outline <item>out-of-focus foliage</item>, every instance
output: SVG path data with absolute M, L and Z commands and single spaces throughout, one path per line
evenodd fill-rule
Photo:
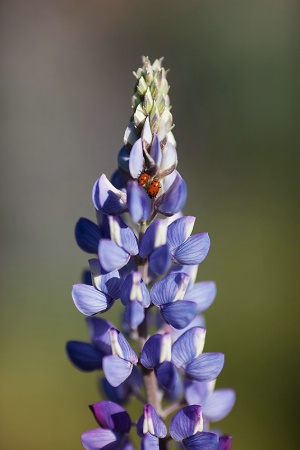
M 169 75 L 180 169 L 188 184 L 189 200 L 184 213 L 198 216 L 195 232 L 209 230 L 212 241 L 211 251 L 199 274 L 199 280 L 212 278 L 217 282 L 218 294 L 215 304 L 207 314 L 207 351 L 217 348 L 226 354 L 225 368 L 217 387 L 233 386 L 237 392 L 237 403 L 231 415 L 221 423 L 223 431 L 234 434 L 233 449 L 297 449 L 296 426 L 299 392 L 298 268 L 296 263 L 299 253 L 299 153 L 296 143 L 296 109 L 297 5 L 293 0 L 253 0 L 153 1 L 149 4 L 137 1 L 3 0 L 1 18 L 2 90 L 1 113 L 1 262 L 1 449 L 80 450 L 80 433 L 95 425 L 86 405 L 100 400 L 95 374 L 83 374 L 73 368 L 65 356 L 64 346 L 67 339 L 86 339 L 86 328 L 81 315 L 75 310 L 70 294 L 71 284 L 80 281 L 78 267 L 86 265 L 86 256 L 75 246 L 73 227 L 79 216 L 93 217 L 91 190 L 94 181 L 103 173 L 110 175 L 131 113 L 130 100 L 134 78 L 130 73 L 141 64 L 140 55 L 165 56 L 165 66 L 173 68 Z

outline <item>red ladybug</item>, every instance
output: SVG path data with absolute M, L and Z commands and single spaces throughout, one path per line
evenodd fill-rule
M 138 184 L 142 186 L 143 186 L 148 182 L 150 178 L 149 174 L 145 173 L 147 172 L 142 172 L 144 173 L 141 173 L 138 179 Z
M 150 184 L 147 191 L 148 192 L 148 196 L 153 199 L 154 198 L 155 198 L 158 193 L 158 192 L 161 187 L 161 185 L 158 179 L 156 178 L 154 178 Z

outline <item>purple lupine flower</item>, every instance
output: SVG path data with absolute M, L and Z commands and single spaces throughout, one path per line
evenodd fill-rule
M 219 441 L 219 439 L 217 435 L 213 433 L 203 431 L 203 422 L 201 405 L 192 405 L 191 406 L 187 406 L 178 411 L 173 417 L 170 424 L 170 433 L 172 438 L 176 441 L 180 441 L 186 450 L 217 450 Z
M 148 227 L 145 233 L 142 238 L 139 251 L 139 254 L 142 259 L 148 258 L 149 266 L 152 271 L 156 274 L 161 275 L 166 272 L 169 268 L 171 263 L 171 256 L 167 242 L 167 232 L 168 222 L 163 219 L 157 219 Z
M 90 260 L 92 275 L 94 270 L 98 275 L 93 276 L 94 286 L 82 284 L 74 284 L 72 291 L 72 297 L 75 305 L 80 312 L 89 316 L 106 311 L 113 305 L 114 301 L 120 297 L 120 291 L 123 281 L 120 277 L 119 272 L 115 270 L 105 274 L 101 274 L 101 270 L 97 260 Z
M 141 440 L 141 450 L 156 450 L 167 447 L 172 438 L 187 450 L 230 450 L 231 436 L 208 433 L 209 422 L 222 419 L 232 408 L 235 398 L 234 390 L 213 390 L 215 380 L 223 368 L 225 356 L 221 353 L 202 353 L 206 334 L 205 321 L 201 314 L 213 303 L 216 293 L 214 281 L 196 281 L 198 265 L 207 257 L 211 240 L 206 232 L 191 235 L 196 217 L 182 215 L 187 196 L 186 183 L 177 170 L 177 156 L 176 143 L 172 133 L 173 121 L 168 93 L 169 87 L 161 59 L 152 63 L 144 56 L 143 65 L 135 74 L 137 80 L 132 104 L 133 114 L 124 136 L 124 145 L 118 153 L 118 166 L 109 181 L 104 173 L 95 183 L 92 196 L 98 224 L 84 218 L 78 220 L 75 230 L 75 237 L 79 248 L 98 257 L 89 260 L 90 270 L 87 283 L 74 285 L 72 295 L 75 304 L 79 311 L 88 316 L 105 312 L 120 298 L 123 307 L 123 329 L 130 339 L 138 342 L 141 361 L 124 336 L 110 323 L 94 317 L 87 318 L 92 343 L 69 341 L 67 351 L 71 360 L 76 367 L 86 371 L 102 368 L 105 376 L 101 386 L 109 399 L 123 404 L 134 393 L 145 406 L 136 427 Z M 82 443 L 87 450 L 131 450 L 132 446 L 127 436 L 132 423 L 125 410 L 115 402 L 99 402 L 91 407 L 100 427 L 82 434 Z M 179 410 L 171 420 L 169 437 L 163 420 L 178 407 L 184 396 L 189 405 Z M 151 335 L 155 324 L 159 331 Z
M 220 389 L 214 390 L 216 380 L 214 380 L 209 382 L 187 381 L 185 387 L 185 397 L 188 404 L 194 404 L 195 402 L 201 404 L 202 408 L 203 417 L 206 422 L 214 422 L 219 421 L 226 417 L 232 409 L 234 405 L 236 396 L 234 389 Z
M 177 372 L 171 360 L 171 337 L 169 333 L 165 333 L 164 335 L 160 334 L 155 334 L 148 339 L 145 344 L 141 353 L 140 361 L 143 366 L 148 369 L 155 369 L 157 379 L 160 385 L 161 386 L 168 391 L 173 391 L 176 385 L 178 378 Z
M 127 275 L 124 281 L 122 288 L 121 295 L 121 301 L 125 307 L 124 316 L 124 320 L 130 325 L 131 329 L 135 329 L 143 322 L 145 315 L 144 309 L 150 307 L 150 297 L 148 289 L 143 281 L 139 272 L 132 272 Z
M 133 231 L 125 224 L 123 220 L 118 217 L 109 216 L 110 239 L 101 239 L 98 248 L 98 255 L 101 267 L 107 272 L 109 272 L 120 269 L 128 263 L 131 257 L 138 254 L 138 244 L 137 239 Z
M 214 380 L 219 374 L 223 368 L 224 362 L 224 355 L 218 352 L 212 353 L 202 353 L 205 341 L 206 329 L 198 327 L 194 327 L 187 331 L 175 341 L 172 347 L 172 361 L 176 367 L 180 369 L 191 379 L 201 381 L 207 381 Z
M 131 420 L 129 415 L 124 408 L 115 403 L 108 401 L 101 401 L 90 406 L 91 411 L 93 412 L 94 416 L 100 427 L 100 428 L 93 429 L 86 432 L 81 435 L 81 440 L 83 445 L 86 450 L 98 450 L 102 449 L 119 450 L 134 450 L 128 438 L 128 436 L 131 426 Z
M 123 335 L 119 331 L 114 328 L 110 328 L 109 333 L 111 341 L 112 355 L 108 355 L 104 357 L 102 362 L 103 368 L 104 373 L 107 380 L 113 387 L 117 387 L 128 378 L 132 371 L 134 365 L 136 365 L 138 361 L 138 358 L 136 354 L 132 349 Z
M 171 324 L 174 328 L 181 329 L 187 327 L 194 318 L 197 313 L 197 305 L 195 302 L 188 300 L 184 300 L 184 298 L 190 278 L 187 274 L 180 272 L 171 273 L 163 279 L 155 283 L 151 290 L 150 295 L 153 304 L 159 307 L 162 316 L 166 323 Z
M 168 226 L 167 241 L 174 263 L 184 265 L 190 265 L 200 264 L 206 257 L 208 253 L 210 245 L 210 240 L 208 235 L 206 232 L 198 233 L 190 237 L 195 221 L 195 217 L 189 216 L 184 216 L 184 217 L 177 219 Z

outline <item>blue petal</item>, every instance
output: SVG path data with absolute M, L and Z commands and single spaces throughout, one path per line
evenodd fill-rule
M 119 272 L 116 270 L 106 273 L 101 274 L 101 267 L 100 263 L 98 259 L 90 259 L 89 262 L 90 267 L 93 277 L 93 282 L 95 287 L 100 291 L 108 295 L 116 300 L 120 297 L 120 293 L 123 282 L 123 280 L 120 276 Z
M 160 364 L 156 370 L 156 373 L 157 379 L 159 383 L 162 387 L 168 391 L 173 391 L 175 387 L 178 380 L 178 375 L 177 371 L 172 363 L 168 361 L 165 361 L 161 364 Z
M 147 368 L 151 369 L 159 365 L 160 361 L 160 354 L 163 336 L 162 334 L 155 334 L 149 338 L 144 345 L 144 346 L 142 350 L 140 360 L 142 365 Z
M 203 409 L 203 414 L 206 419 L 210 421 L 215 422 L 221 420 L 229 414 L 233 407 L 235 402 L 236 397 L 235 395 L 235 391 L 231 389 L 217 389 L 210 394 L 202 405 Z
M 104 428 L 121 433 L 121 434 L 129 432 L 131 427 L 131 420 L 129 415 L 126 410 L 116 403 L 109 401 L 104 400 L 89 406 L 94 415 L 99 425 Z
M 97 253 L 99 241 L 102 236 L 99 228 L 96 224 L 89 220 L 85 218 L 80 218 L 76 224 L 75 229 L 75 235 L 76 241 L 79 247 L 84 251 L 91 253 Z
M 202 421 L 202 413 L 201 406 L 197 405 L 190 405 L 192 406 L 187 406 L 179 410 L 173 417 L 170 423 L 170 429 L 169 427 L 171 437 L 176 441 L 181 441 L 186 438 L 194 434 L 194 431 Z
M 175 272 L 175 273 L 172 272 L 163 279 L 155 283 L 152 288 L 150 292 L 150 296 L 152 301 L 156 306 L 160 306 L 174 301 L 175 300 L 181 300 L 184 296 L 186 289 L 188 285 L 189 277 L 188 275 L 180 272 L 179 273 Z
M 135 181 L 129 181 L 127 185 L 127 195 L 128 207 L 130 215 L 134 223 L 139 223 L 148 220 L 150 216 L 151 212 L 151 205 L 150 200 L 145 189 L 144 189 Z
M 201 354 L 203 349 L 206 332 L 204 328 L 199 327 L 195 327 L 188 330 L 181 336 L 177 340 L 172 347 L 172 361 L 176 367 L 180 368 L 184 368 L 200 354 Z
M 206 310 L 213 302 L 215 298 L 216 294 L 216 284 L 212 281 L 207 281 L 201 282 L 195 284 L 192 288 L 188 290 L 183 300 L 187 300 L 195 302 L 197 305 L 197 312 L 200 313 Z
M 183 440 L 183 443 L 184 447 L 188 450 L 216 450 L 218 449 L 219 439 L 217 435 L 213 433 L 207 432 L 199 432 Z
M 153 222 L 150 225 L 147 229 L 142 239 L 140 247 L 140 254 L 141 258 L 146 258 L 155 248 L 165 244 L 166 241 L 167 221 L 163 219 L 158 219 Z M 160 245 L 155 245 L 158 241 Z
M 230 450 L 231 448 L 232 437 L 227 435 L 226 435 L 219 437 L 219 443 L 218 450 Z
M 186 301 L 182 300 L 178 300 L 178 301 L 161 306 L 161 313 L 165 321 L 172 326 L 177 329 L 182 329 L 188 326 L 191 321 L 193 320 L 197 313 L 197 305 L 193 302 Z
M 137 255 L 139 250 L 138 247 L 138 242 L 136 237 L 133 231 L 127 226 L 123 227 L 121 227 L 120 231 L 122 247 L 131 255 Z
M 204 233 L 199 233 L 192 236 L 187 239 L 182 245 L 177 248 L 173 254 L 175 261 L 180 264 L 200 264 L 206 257 L 208 253 L 210 246 L 210 239 L 207 232 L 202 232 Z
M 91 341 L 96 348 L 104 354 L 111 354 L 111 344 L 110 337 L 108 331 L 112 326 L 110 322 L 98 317 L 88 317 L 86 320 Z
M 75 305 L 80 312 L 86 315 L 90 316 L 108 310 L 112 305 L 114 301 L 111 297 L 97 290 L 95 287 L 87 285 L 81 284 L 74 284 L 72 291 L 72 297 Z
M 99 244 L 98 251 L 99 260 L 101 265 L 106 272 L 111 272 L 117 269 L 121 268 L 127 264 L 130 258 L 129 253 L 119 246 L 114 242 L 108 239 L 101 239 Z
M 141 443 L 141 450 L 159 450 L 159 439 L 155 436 L 154 436 L 149 433 L 148 433 L 142 438 Z
M 66 346 L 66 350 L 71 361 L 78 369 L 85 371 L 92 371 L 97 369 L 101 369 L 102 365 L 102 360 L 103 354 L 96 350 L 91 344 L 78 341 L 69 341 Z
M 99 180 L 99 191 L 98 189 L 99 198 L 94 201 L 95 206 L 100 204 L 102 210 L 105 214 L 116 215 L 121 214 L 127 210 L 126 198 L 126 194 L 120 190 L 115 188 L 109 181 L 105 175 L 102 175 Z M 94 196 L 98 195 L 97 194 L 97 189 L 94 189 Z
M 206 353 L 202 354 L 196 358 L 189 364 L 186 366 L 185 371 L 186 374 L 193 379 L 200 381 L 210 381 L 216 379 L 219 374 L 223 368 L 224 364 L 224 354 L 215 352 L 216 353 Z
M 178 219 L 171 223 L 168 227 L 167 238 L 167 242 L 170 248 L 172 255 L 176 249 L 187 240 L 187 238 L 191 235 L 194 225 L 196 217 L 191 216 L 185 216 Z
M 137 179 L 144 169 L 144 159 L 142 143 L 142 139 L 140 137 L 134 144 L 131 150 L 129 160 L 129 168 L 132 178 Z
M 166 272 L 169 268 L 171 264 L 171 257 L 167 243 L 154 250 L 151 254 L 149 258 L 149 265 L 151 269 L 155 274 L 160 275 L 161 275 Z
M 142 437 L 148 432 L 153 435 L 159 438 L 165 437 L 167 433 L 167 429 L 165 425 L 156 412 L 154 407 L 150 404 L 144 406 L 144 412 L 138 421 L 137 426 L 137 434 Z
M 118 165 L 121 170 L 129 174 L 129 159 L 130 153 L 124 145 L 120 150 L 118 156 Z
M 144 307 L 142 305 L 139 301 L 134 300 L 127 304 L 125 308 L 124 316 L 124 320 L 130 325 L 131 329 L 136 330 L 141 323 L 143 322 L 145 315 Z
M 95 428 L 97 429 L 90 430 L 86 432 L 81 435 L 81 440 L 83 447 L 87 450 L 101 450 L 103 447 L 106 450 L 118 450 L 122 437 L 119 433 L 115 433 L 112 431 L 107 429 Z
M 187 198 L 187 189 L 186 184 L 183 178 L 177 173 L 174 181 L 172 185 L 168 190 L 155 200 L 154 205 L 155 210 L 160 213 L 166 216 L 171 216 L 182 210 L 186 202 Z
M 102 363 L 105 376 L 108 382 L 114 387 L 118 386 L 128 378 L 131 373 L 133 367 L 131 363 L 119 357 L 114 355 L 105 356 Z

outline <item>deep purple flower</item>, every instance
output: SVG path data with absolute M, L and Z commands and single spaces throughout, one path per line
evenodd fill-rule
M 228 435 L 224 435 L 219 437 L 219 445 L 217 450 L 231 450 L 231 447 L 232 437 Z
M 81 435 L 81 440 L 83 445 L 86 450 L 98 450 L 102 449 L 109 450 L 133 450 L 133 448 L 129 441 L 128 436 L 131 426 L 131 420 L 129 415 L 124 408 L 115 403 L 108 401 L 101 401 L 90 406 L 96 420 L 100 427 L 86 432 Z
M 190 450 L 217 450 L 219 440 L 216 434 L 207 432 L 203 432 L 203 423 L 201 406 L 197 405 L 190 405 L 192 406 L 187 406 L 178 411 L 173 417 L 170 424 L 170 434 L 173 439 L 182 443 L 185 449 Z

